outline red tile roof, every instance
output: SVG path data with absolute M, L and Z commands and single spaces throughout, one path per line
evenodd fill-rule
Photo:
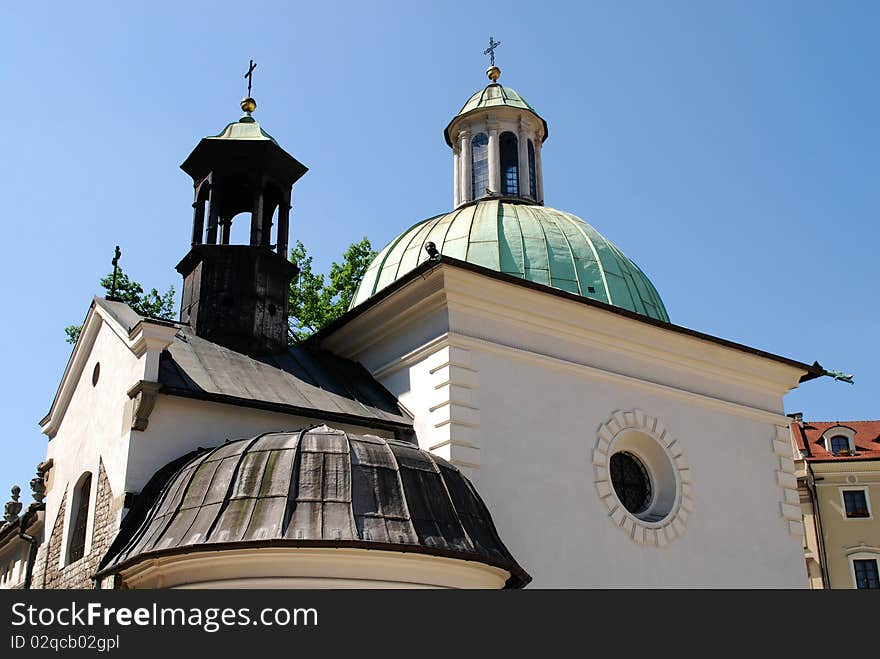
M 804 453 L 807 460 L 829 460 L 880 459 L 880 420 L 868 421 L 805 421 L 801 424 L 794 422 L 791 427 L 799 450 Z M 825 448 L 822 441 L 823 434 L 828 430 L 836 427 L 845 427 L 855 431 L 854 440 L 857 455 L 835 455 Z

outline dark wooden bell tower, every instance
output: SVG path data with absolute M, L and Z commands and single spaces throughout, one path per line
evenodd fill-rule
M 228 125 L 219 136 L 203 138 L 180 167 L 194 180 L 194 214 L 191 249 L 176 267 L 184 279 L 180 320 L 189 324 L 198 336 L 236 351 L 254 355 L 275 353 L 286 349 L 288 336 L 288 295 L 290 283 L 298 268 L 287 259 L 291 187 L 308 169 L 280 147 L 250 115 L 257 105 L 250 96 L 241 102 L 245 113 L 241 119 Z M 232 221 L 243 221 L 250 218 L 249 245 L 230 245 Z M 273 245 L 273 219 L 278 216 Z

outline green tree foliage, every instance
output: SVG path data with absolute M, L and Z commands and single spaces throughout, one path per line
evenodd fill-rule
M 175 291 L 173 285 L 162 295 L 154 287 L 148 292 L 144 292 L 143 286 L 138 282 L 131 279 L 120 267 L 117 276 L 115 298 L 131 307 L 139 315 L 170 320 L 174 318 L 174 303 Z M 81 331 L 81 326 L 71 325 L 65 328 L 68 343 L 75 344 Z M 100 284 L 109 294 L 112 286 L 113 275 L 111 273 L 100 280 Z
M 291 341 L 296 342 L 305 339 L 345 313 L 367 268 L 376 255 L 368 238 L 364 238 L 350 245 L 343 255 L 341 262 L 333 262 L 328 275 L 313 272 L 313 261 L 302 242 L 298 241 L 291 251 L 290 260 L 299 266 L 300 274 L 291 284 L 289 300 L 290 331 Z M 128 305 L 139 315 L 170 320 L 174 315 L 174 286 L 162 295 L 154 288 L 145 293 L 141 284 L 131 279 L 120 269 L 117 277 L 116 298 Z M 65 328 L 68 343 L 76 343 L 82 326 L 72 325 Z M 100 285 L 109 293 L 112 283 L 112 273 L 100 280 Z
M 328 275 L 313 272 L 312 259 L 302 242 L 298 240 L 291 252 L 290 259 L 300 267 L 300 274 L 291 285 L 289 308 L 291 336 L 291 341 L 301 341 L 336 319 L 346 312 L 361 280 L 367 268 L 376 255 L 368 238 L 364 238 L 350 245 L 343 255 L 341 263 L 333 262 Z

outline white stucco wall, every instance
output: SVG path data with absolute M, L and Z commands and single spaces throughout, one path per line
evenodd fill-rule
M 63 414 L 59 414 L 57 430 L 48 442 L 47 457 L 54 461 L 47 478 L 46 529 L 52 529 L 65 493 L 68 497 L 62 539 L 61 565 L 66 564 L 66 547 L 73 507 L 71 503 L 74 488 L 86 471 L 92 474 L 90 500 L 94 506 L 98 483 L 99 464 L 103 462 L 114 497 L 124 494 L 124 486 L 130 428 L 125 412 L 128 388 L 143 378 L 146 356 L 137 357 L 126 345 L 116 330 L 102 318 L 94 318 L 94 342 L 82 346 L 81 368 L 69 384 L 71 394 Z M 90 514 L 86 529 L 86 553 L 90 551 L 94 518 Z M 100 362 L 100 375 L 96 385 L 92 385 L 94 367 Z
M 422 446 L 456 462 L 473 481 L 489 507 L 504 542 L 523 567 L 534 577 L 534 587 L 609 586 L 800 587 L 806 585 L 800 536 L 793 535 L 780 510 L 785 495 L 778 483 L 778 456 L 772 451 L 777 425 L 712 408 L 698 398 L 682 399 L 596 378 L 587 369 L 561 369 L 557 363 L 533 361 L 512 353 L 453 350 L 459 361 L 466 359 L 472 374 L 473 389 L 459 391 L 451 416 L 461 421 L 453 433 L 463 446 L 436 446 L 449 436 L 435 424 L 439 410 L 433 410 L 436 378 L 431 371 L 449 360 L 449 348 L 444 347 L 408 368 L 391 375 L 383 381 L 416 416 L 416 427 Z M 616 411 L 637 409 L 657 419 L 676 437 L 690 468 L 693 507 L 684 532 L 663 548 L 635 542 L 611 520 L 594 484 L 593 453 L 598 440 L 596 430 Z
M 474 275 L 445 273 L 439 286 L 433 274 L 390 297 L 325 341 L 326 346 L 365 363 L 414 415 L 421 445 L 454 462 L 471 478 L 490 509 L 503 541 L 534 580 L 533 587 L 807 587 L 802 554 L 802 533 L 782 396 L 796 385 L 799 371 L 785 364 L 512 285 Z M 675 438 L 680 489 L 687 487 L 687 507 L 659 547 L 652 530 L 650 541 L 618 526 L 601 495 L 595 460 L 600 428 L 619 411 L 636 411 L 662 423 L 667 441 Z M 419 309 L 414 300 L 434 301 L 434 309 L 414 323 L 400 317 L 365 342 L 358 324 L 371 328 L 389 313 L 383 306 Z M 426 324 L 446 329 L 424 342 Z
M 730 415 L 627 387 L 476 352 L 471 360 L 479 374 L 481 427 L 479 488 L 509 549 L 534 577 L 534 586 L 806 586 L 799 538 L 792 536 L 779 510 L 780 497 L 771 442 L 775 436 L 775 426 Z M 663 548 L 636 543 L 610 519 L 593 482 L 592 453 L 597 441 L 596 429 L 615 410 L 639 409 L 662 420 L 668 430 L 676 436 L 690 464 L 694 507 L 683 533 Z

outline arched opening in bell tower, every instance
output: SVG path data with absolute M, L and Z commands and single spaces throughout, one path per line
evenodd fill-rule
M 500 137 L 501 194 L 504 196 L 519 196 L 519 178 L 518 149 L 517 138 L 515 134 L 511 132 L 503 132 Z
M 489 157 L 488 149 L 489 143 L 488 136 L 481 132 L 474 136 L 471 143 L 472 175 L 472 198 L 475 199 L 486 196 L 489 183 L 489 167 L 488 169 Z

